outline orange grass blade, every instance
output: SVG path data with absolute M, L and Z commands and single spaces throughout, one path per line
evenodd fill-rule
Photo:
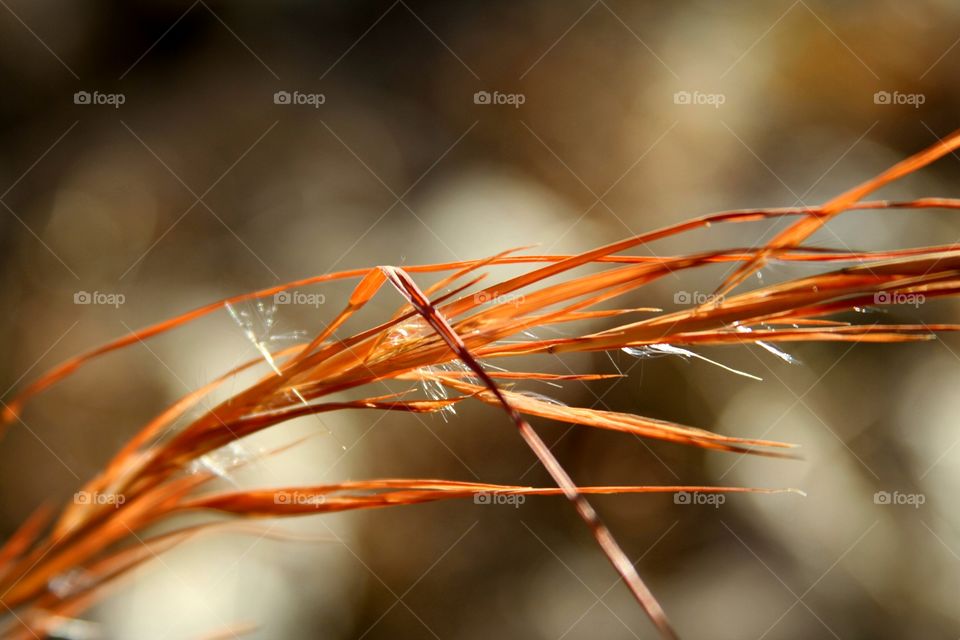
M 774 237 L 757 256 L 737 269 L 716 291 L 724 295 L 761 268 L 769 257 L 787 248 L 799 246 L 802 242 L 830 220 L 864 197 L 888 184 L 914 172 L 960 147 L 960 129 L 940 140 L 935 144 L 897 163 L 877 176 L 833 198 L 813 213 L 795 223 Z
M 752 453 L 777 457 L 793 457 L 775 452 L 759 450 L 755 447 L 792 448 L 796 445 L 774 441 L 738 438 L 716 434 L 705 430 L 684 426 L 671 422 L 605 410 L 560 405 L 519 393 L 501 389 L 501 394 L 509 400 L 512 406 L 522 413 L 550 419 L 559 422 L 585 425 L 686 444 L 694 444 L 701 447 L 743 453 Z M 460 391 L 468 393 L 491 405 L 496 405 L 500 402 L 491 392 L 481 385 L 472 384 L 444 374 L 435 374 L 434 379 Z
M 462 499 L 484 494 L 534 496 L 565 496 L 563 488 L 553 487 L 546 488 L 430 479 L 382 479 L 313 486 L 231 492 L 193 498 L 182 504 L 181 508 L 187 510 L 210 510 L 240 515 L 254 515 L 260 517 L 272 517 L 335 512 L 366 508 L 411 505 L 450 499 Z M 666 493 L 688 492 L 693 493 L 755 493 L 766 494 L 789 493 L 804 495 L 800 490 L 792 489 L 671 485 L 665 486 L 633 486 L 608 486 L 578 487 L 578 493 L 600 495 Z

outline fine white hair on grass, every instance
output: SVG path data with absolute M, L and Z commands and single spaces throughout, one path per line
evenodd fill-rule
M 800 364 L 800 360 L 788 353 L 780 349 L 765 341 L 755 341 L 755 345 L 759 346 L 780 359 L 789 364 Z M 744 333 L 752 333 L 752 328 L 741 326 L 736 326 L 736 331 Z M 797 328 L 795 324 L 793 328 Z
M 246 337 L 277 376 L 283 375 L 266 343 L 271 339 L 272 331 L 276 322 L 277 305 L 273 304 L 267 305 L 261 300 L 257 300 L 255 306 L 256 312 L 255 316 L 244 310 L 238 310 L 229 301 L 223 305 L 231 317 L 243 332 Z M 347 450 L 346 444 L 340 441 L 326 425 L 319 416 L 315 414 L 315 419 L 325 432 L 333 437 L 343 451 Z M 303 406 L 308 407 L 309 403 L 299 390 L 291 387 L 290 391 Z M 255 318 L 260 320 L 259 331 Z
M 640 347 L 624 347 L 623 351 L 632 356 L 642 358 L 654 357 L 666 355 L 676 355 L 688 359 L 692 358 L 698 359 L 740 376 L 762 382 L 762 378 L 746 372 L 738 370 L 706 357 L 690 350 L 664 343 L 665 344 L 653 344 Z

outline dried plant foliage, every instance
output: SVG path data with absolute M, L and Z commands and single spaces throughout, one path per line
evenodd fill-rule
M 586 498 L 590 494 L 666 492 L 769 492 L 757 488 L 646 486 L 577 487 L 526 419 L 530 416 L 730 452 L 790 458 L 792 444 L 724 435 L 667 421 L 600 409 L 565 406 L 517 388 L 528 380 L 596 380 L 607 376 L 587 373 L 563 375 L 507 370 L 510 356 L 622 350 L 641 355 L 670 353 L 691 356 L 700 345 L 758 344 L 776 352 L 776 343 L 803 341 L 894 342 L 932 339 L 934 333 L 957 330 L 954 324 L 853 324 L 836 320 L 836 314 L 905 295 L 950 296 L 960 291 L 960 244 L 885 251 L 839 251 L 803 245 L 809 236 L 840 213 L 852 210 L 958 209 L 960 199 L 930 198 L 901 202 L 861 200 L 878 189 L 960 147 L 956 133 L 819 207 L 731 211 L 704 216 L 575 255 L 519 255 L 515 250 L 480 260 L 397 268 L 384 266 L 321 275 L 226 299 L 137 331 L 67 361 L 39 377 L 3 407 L 2 425 L 15 428 L 26 402 L 92 360 L 175 329 L 211 313 L 288 290 L 340 280 L 360 280 L 341 311 L 313 340 L 272 352 L 251 336 L 263 356 L 245 363 L 181 398 L 143 427 L 81 491 L 88 495 L 123 497 L 111 503 L 75 501 L 59 509 L 42 505 L 0 548 L 0 600 L 14 621 L 1 633 L 8 638 L 42 638 L 101 598 L 117 578 L 161 552 L 198 534 L 251 523 L 254 519 L 406 505 L 486 494 L 563 495 L 572 502 L 605 553 L 664 638 L 676 637 L 663 611 Z M 501 407 L 556 482 L 555 489 L 430 479 L 378 479 L 313 486 L 222 492 L 208 489 L 216 475 L 196 462 L 252 434 L 299 416 L 350 409 L 436 413 L 470 400 Z M 738 265 L 707 303 L 676 311 L 602 307 L 670 274 L 718 263 Z M 793 222 L 764 246 L 661 257 L 622 255 L 625 251 L 712 225 L 730 225 L 780 218 Z M 734 288 L 770 261 L 816 263 L 825 272 L 733 294 Z M 337 332 L 375 296 L 397 294 L 398 307 L 391 319 L 350 336 Z M 266 368 L 261 378 L 182 427 L 172 426 L 224 383 L 255 367 Z M 226 514 L 231 518 L 152 535 L 151 527 L 177 514 L 202 511 Z M 581 326 L 583 320 L 608 322 L 610 328 L 561 338 L 528 338 L 530 330 L 557 325 Z M 487 269 L 503 265 L 529 265 L 523 274 L 482 287 Z M 407 391 L 376 395 L 371 390 L 386 381 L 406 381 Z M 413 276 L 430 273 L 442 278 L 423 290 Z M 82 575 L 67 590 L 56 586 L 68 575 Z M 574 270 L 591 265 L 590 273 L 574 274 Z

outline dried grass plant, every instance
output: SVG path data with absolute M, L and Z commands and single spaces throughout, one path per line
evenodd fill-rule
M 136 433 L 103 470 L 80 489 L 86 495 L 123 497 L 105 505 L 100 499 L 39 508 L 0 548 L 0 601 L 10 614 L 3 638 L 43 638 L 96 601 L 118 576 L 200 532 L 247 524 L 254 519 L 403 505 L 473 496 L 478 493 L 567 496 L 623 580 L 665 639 L 677 637 L 665 614 L 586 498 L 590 494 L 695 491 L 770 491 L 756 488 L 647 486 L 578 487 L 526 419 L 531 416 L 736 453 L 792 457 L 791 444 L 730 436 L 660 420 L 606 410 L 561 405 L 518 389 L 517 383 L 532 380 L 596 380 L 595 374 L 556 375 L 488 366 L 493 361 L 508 367 L 512 355 L 624 350 L 689 355 L 700 345 L 771 345 L 799 341 L 899 342 L 931 339 L 934 332 L 957 330 L 955 324 L 853 324 L 836 320 L 835 314 L 905 295 L 952 296 L 960 290 L 960 244 L 875 252 L 839 251 L 803 245 L 812 233 L 846 210 L 959 209 L 960 199 L 929 198 L 900 202 L 862 198 L 960 147 L 960 136 L 956 133 L 818 207 L 723 212 L 694 219 L 575 255 L 518 255 L 514 250 L 481 260 L 406 267 L 376 267 L 322 275 L 223 300 L 148 327 L 73 358 L 42 375 L 3 407 L 2 424 L 14 429 L 26 402 L 96 358 L 173 330 L 213 312 L 289 290 L 340 280 L 360 280 L 341 311 L 313 340 L 272 352 L 256 340 L 262 356 L 226 373 L 177 401 Z M 435 413 L 469 400 L 501 407 L 554 479 L 556 488 L 512 486 L 434 479 L 383 479 L 265 490 L 212 491 L 207 487 L 216 475 L 195 462 L 245 437 L 299 416 L 352 409 Z M 669 313 L 657 309 L 603 308 L 605 304 L 673 273 L 726 262 L 736 267 L 708 303 Z M 730 225 L 784 218 L 791 223 L 766 245 L 664 257 L 623 255 L 632 248 L 714 225 Z M 734 288 L 770 261 L 814 263 L 825 272 L 733 294 Z M 337 331 L 375 295 L 402 294 L 393 318 L 351 336 Z M 170 427 L 224 383 L 257 366 L 266 368 L 259 380 L 175 431 Z M 610 322 L 607 329 L 564 338 L 525 339 L 528 330 L 585 320 Z M 227 514 L 233 518 L 151 535 L 151 527 L 181 513 L 199 511 Z M 482 287 L 485 269 L 502 264 L 529 267 L 523 274 Z M 52 587 L 60 577 L 79 571 L 85 578 L 67 592 Z M 403 381 L 409 390 L 386 394 L 373 392 L 384 381 Z M 413 276 L 438 273 L 442 279 L 424 290 Z M 590 265 L 592 272 L 576 275 L 574 269 Z

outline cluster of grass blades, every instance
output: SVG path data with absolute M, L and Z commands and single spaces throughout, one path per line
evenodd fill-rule
M 145 328 L 73 358 L 43 374 L 2 407 L 3 428 L 15 428 L 28 401 L 94 359 L 173 330 L 212 312 L 288 290 L 340 280 L 359 280 L 341 312 L 312 340 L 272 351 L 258 342 L 261 355 L 186 395 L 145 425 L 81 491 L 124 498 L 112 504 L 89 502 L 39 508 L 0 548 L 0 599 L 8 614 L 3 639 L 43 638 L 96 602 L 115 579 L 161 552 L 200 533 L 247 526 L 255 519 L 413 504 L 493 493 L 564 496 L 570 500 L 601 548 L 664 639 L 677 637 L 666 615 L 586 498 L 591 494 L 692 491 L 769 492 L 758 488 L 647 486 L 578 487 L 526 419 L 532 416 L 735 453 L 791 457 L 791 444 L 731 436 L 661 420 L 601 409 L 565 406 L 516 389 L 516 383 L 529 380 L 594 380 L 604 376 L 589 373 L 560 375 L 488 366 L 518 355 L 626 350 L 690 354 L 698 345 L 773 344 L 796 341 L 896 342 L 926 340 L 959 324 L 853 324 L 836 320 L 836 313 L 877 305 L 878 295 L 952 296 L 960 292 L 960 244 L 884 251 L 839 251 L 803 245 L 810 235 L 839 214 L 849 210 L 959 209 L 960 199 L 930 198 L 898 202 L 862 198 L 960 147 L 960 134 L 956 133 L 819 207 L 719 212 L 574 255 L 520 255 L 516 250 L 479 260 L 398 268 L 383 266 L 326 274 L 226 299 Z M 433 413 L 470 400 L 501 407 L 554 480 L 557 487 L 510 486 L 437 479 L 381 479 L 279 489 L 214 491 L 208 488 L 216 474 L 195 462 L 250 435 L 299 416 L 351 409 Z M 600 308 L 667 275 L 720 262 L 736 267 L 707 303 L 668 313 L 656 309 Z M 783 218 L 790 224 L 766 245 L 664 257 L 622 255 L 629 249 L 712 225 L 728 225 Z M 822 264 L 825 272 L 735 293 L 734 288 L 771 261 Z M 224 383 L 255 367 L 266 367 L 261 378 L 182 427 L 171 427 Z M 399 305 L 391 319 L 352 335 L 339 335 L 345 323 L 377 295 L 394 295 Z M 607 329 L 562 338 L 510 340 L 539 327 L 576 324 L 584 320 L 610 323 Z M 151 534 L 151 527 L 182 513 L 199 511 L 228 514 L 228 520 Z M 501 264 L 528 269 L 519 275 L 486 286 L 484 270 Z M 80 570 L 85 579 L 67 593 L 52 587 L 60 577 Z M 375 394 L 371 390 L 390 380 L 416 383 L 407 391 Z M 423 290 L 413 278 L 430 272 L 441 278 Z M 591 273 L 574 275 L 574 269 L 589 265 Z M 424 394 L 427 383 L 443 393 Z

